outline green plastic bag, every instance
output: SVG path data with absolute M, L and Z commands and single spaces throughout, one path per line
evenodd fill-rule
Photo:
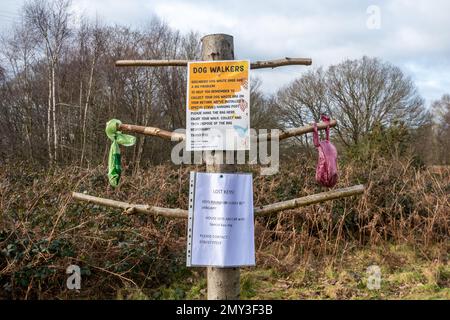
M 109 153 L 108 164 L 108 176 L 109 182 L 111 186 L 116 187 L 119 183 L 121 175 L 121 158 L 120 149 L 119 145 L 129 146 L 133 146 L 136 142 L 136 138 L 130 135 L 124 134 L 120 131 L 117 131 L 117 126 L 121 124 L 121 120 L 113 119 L 107 122 L 105 131 L 107 136 L 112 142 Z

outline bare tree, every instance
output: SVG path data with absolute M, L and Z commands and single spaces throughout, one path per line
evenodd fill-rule
M 406 125 L 414 127 L 420 125 L 424 118 L 423 100 L 419 95 L 411 79 L 405 76 L 399 68 L 375 58 L 364 57 L 358 60 L 347 60 L 337 65 L 330 66 L 324 73 L 321 69 L 309 72 L 278 93 L 278 102 L 284 114 L 284 121 L 286 125 L 303 125 L 305 121 L 319 120 L 320 113 L 326 112 L 338 120 L 339 126 L 336 128 L 342 142 L 346 145 L 357 144 L 361 138 L 373 129 L 375 125 L 389 125 L 395 121 L 403 121 Z
M 199 34 L 192 32 L 184 35 L 157 19 L 153 19 L 141 29 L 118 26 L 107 26 L 81 19 L 82 23 L 70 30 L 70 2 L 61 0 L 42 2 L 34 0 L 24 5 L 24 21 L 10 33 L 4 35 L 1 58 L 0 107 L 0 129 L 5 138 L 1 142 L 11 157 L 33 158 L 43 162 L 77 163 L 83 166 L 106 161 L 108 146 L 104 131 L 104 123 L 114 117 L 126 122 L 159 127 L 171 130 L 185 126 L 186 74 L 185 68 L 114 68 L 114 61 L 121 59 L 199 59 Z M 423 120 L 422 100 L 417 93 L 413 83 L 396 67 L 378 60 L 364 57 L 358 60 L 349 60 L 327 69 L 319 69 L 308 72 L 273 96 L 264 95 L 260 89 L 261 81 L 254 77 L 251 82 L 252 126 L 258 128 L 301 126 L 319 119 L 321 113 L 329 113 L 339 121 L 338 134 L 343 143 L 350 145 L 357 143 L 378 125 L 388 126 L 403 121 L 408 128 L 420 125 Z M 136 146 L 123 151 L 124 162 L 133 160 L 135 172 L 147 163 L 161 163 L 170 151 L 170 145 L 162 141 L 139 137 Z M 439 139 L 446 139 L 445 127 L 440 127 Z M 304 137 L 302 142 L 307 145 L 309 141 Z M 36 139 L 47 143 L 33 143 Z
M 446 94 L 441 97 L 443 98 L 433 102 L 432 107 L 432 111 L 435 117 L 434 122 L 435 123 L 434 128 L 436 155 L 437 158 L 435 162 L 440 164 L 444 164 L 446 165 L 450 164 L 450 94 Z
M 431 107 L 432 111 L 435 116 L 435 122 L 439 124 L 439 123 L 443 123 L 450 124 L 447 122 L 448 118 L 447 118 L 450 111 L 450 94 L 445 94 L 438 100 L 433 102 Z
M 48 65 L 48 103 L 47 126 L 47 141 L 49 148 L 49 157 L 51 161 L 56 161 L 58 154 L 58 134 L 56 104 L 56 72 L 60 56 L 64 45 L 70 36 L 69 22 L 70 16 L 69 8 L 70 6 L 70 0 L 54 0 L 50 2 L 36 0 L 32 0 L 24 5 L 24 9 L 25 18 L 30 27 L 34 30 L 39 38 L 42 39 L 44 50 Z M 53 136 L 53 142 L 50 140 Z
M 295 80 L 289 85 L 278 92 L 277 97 L 277 102 L 281 109 L 281 124 L 285 127 L 299 127 L 319 120 L 322 113 L 329 113 L 329 108 L 326 79 L 322 68 L 306 72 L 301 78 Z M 306 135 L 297 138 L 303 144 L 308 146 L 308 140 Z
M 157 126 L 170 129 L 184 126 L 185 68 L 159 69 L 120 69 L 114 67 L 114 62 L 125 57 L 140 59 L 150 58 L 157 59 L 165 58 L 194 59 L 198 57 L 198 35 L 193 32 L 183 36 L 155 18 L 145 29 L 139 30 L 118 26 L 104 26 L 81 19 L 82 23 L 76 26 L 75 32 L 54 25 L 68 26 L 68 20 L 58 19 L 69 8 L 63 4 L 28 2 L 25 6 L 24 24 L 12 33 L 5 33 L 0 55 L 2 67 L 0 129 L 6 138 L 1 140 L 9 157 L 38 159 L 43 162 L 55 161 L 55 151 L 59 163 L 69 164 L 75 161 L 84 165 L 104 160 L 107 153 L 107 142 L 102 149 L 98 147 L 100 141 L 106 141 L 103 125 L 108 119 L 115 117 L 127 122 Z M 143 137 L 135 147 L 124 151 L 125 161 L 131 155 L 135 161 L 137 170 L 142 160 L 157 162 L 166 157 L 162 153 L 171 151 L 168 145 L 159 141 L 146 141 Z M 32 142 L 46 140 L 46 144 Z
M 4 58 L 8 61 L 10 74 L 14 81 L 9 81 L 9 88 L 14 92 L 15 98 L 13 105 L 17 108 L 16 112 L 23 115 L 23 129 L 25 136 L 27 155 L 31 159 L 33 159 L 33 150 L 32 137 L 35 123 L 32 123 L 36 120 L 33 114 L 33 104 L 32 100 L 33 96 L 31 81 L 33 76 L 33 66 L 36 62 L 36 59 L 34 50 L 36 46 L 36 40 L 22 19 L 17 24 L 13 26 L 12 32 L 9 37 L 2 36 L 4 45 L 1 52 Z
M 262 81 L 256 77 L 252 77 L 250 82 L 250 103 L 251 101 L 250 121 L 253 129 L 267 129 L 278 128 L 280 125 L 279 121 L 279 117 L 276 103 L 274 97 L 266 97 L 261 89 Z
M 78 33 L 80 48 L 80 55 L 82 58 L 82 64 L 88 64 L 88 76 L 84 107 L 84 111 L 79 115 L 82 115 L 82 137 L 81 152 L 80 165 L 82 166 L 84 161 L 86 150 L 87 125 L 89 105 L 91 104 L 94 78 L 94 72 L 96 68 L 99 57 L 102 51 L 104 51 L 105 41 L 104 33 L 97 20 L 95 24 L 91 27 L 86 21 L 80 28 Z M 82 106 L 83 86 L 83 82 L 80 80 L 80 107 Z

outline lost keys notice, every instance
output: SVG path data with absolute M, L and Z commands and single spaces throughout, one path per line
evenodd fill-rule
M 211 173 L 191 172 L 190 187 L 188 233 L 187 254 L 187 266 L 212 266 L 223 267 L 255 265 L 254 242 L 252 174 Z

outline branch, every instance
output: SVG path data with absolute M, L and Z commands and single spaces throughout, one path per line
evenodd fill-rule
M 173 141 L 181 141 L 185 139 L 185 134 L 177 133 L 164 130 L 154 127 L 148 127 L 135 125 L 125 124 L 121 124 L 118 126 L 118 130 L 128 132 L 138 133 L 150 136 L 156 136 L 165 139 Z
M 159 216 L 158 215 L 170 218 L 188 218 L 188 210 L 165 208 L 146 205 L 130 204 L 125 202 L 119 201 L 96 197 L 85 194 L 80 193 L 72 192 L 72 196 L 74 199 L 104 206 L 116 208 L 124 210 L 127 214 L 140 213 L 150 214 Z
M 258 61 L 251 63 L 251 69 L 274 68 L 282 66 L 295 65 L 311 65 L 312 63 L 312 59 L 308 58 L 291 58 L 287 57 L 283 59 L 270 60 L 266 61 Z
M 188 60 L 173 60 L 167 59 L 165 60 L 118 60 L 115 62 L 115 66 L 120 67 L 139 67 L 143 66 L 148 67 L 172 66 L 187 66 L 188 62 Z
M 282 211 L 306 206 L 322 202 L 360 194 L 364 192 L 364 185 L 358 185 L 351 187 L 333 190 L 299 198 L 294 199 L 258 207 L 254 209 L 255 216 L 263 216 Z M 73 192 L 72 197 L 77 200 L 86 201 L 86 202 L 124 210 L 127 214 L 140 213 L 164 216 L 170 218 L 188 218 L 188 211 L 183 209 L 176 209 L 157 207 L 146 205 L 134 204 L 102 198 L 92 196 L 80 193 Z
M 165 139 L 178 142 L 185 139 L 185 134 L 172 132 L 161 129 L 154 127 L 149 127 L 134 125 L 126 124 L 122 124 L 118 126 L 118 130 L 122 131 L 142 134 L 150 136 L 156 136 Z M 302 135 L 313 131 L 313 125 L 308 125 L 306 126 L 284 130 L 279 133 L 279 139 L 281 140 L 296 136 Z M 258 138 L 260 141 L 265 139 L 270 140 L 272 134 L 268 133 L 269 134 L 261 134 L 257 136 L 251 136 L 252 140 Z M 321 122 L 317 124 L 318 130 L 325 130 L 327 126 L 326 122 Z M 329 124 L 330 127 L 334 127 L 338 124 L 336 120 L 331 120 Z
M 279 140 L 281 140 L 289 138 L 294 136 L 298 136 L 315 131 L 313 125 L 307 125 L 301 127 L 284 130 L 282 130 L 279 134 Z M 261 134 L 257 136 L 260 140 L 270 140 L 271 138 L 271 134 L 269 133 L 267 134 Z M 317 122 L 317 129 L 320 130 L 325 130 L 327 127 L 327 123 L 323 122 L 319 122 L 318 124 Z M 337 125 L 337 121 L 335 120 L 330 120 L 329 126 L 331 127 L 335 127 Z
M 187 66 L 189 60 L 119 60 L 114 64 L 118 67 L 149 67 L 172 66 Z M 273 60 L 252 62 L 250 66 L 251 69 L 274 68 L 282 66 L 295 65 L 311 65 L 313 61 L 309 58 L 293 58 L 285 57 L 287 58 Z
M 326 201 L 331 200 L 347 197 L 363 193 L 364 191 L 364 185 L 357 185 L 355 186 L 333 190 L 303 197 L 285 201 L 259 207 L 254 209 L 255 216 L 260 216 L 267 215 L 285 210 L 297 208 Z

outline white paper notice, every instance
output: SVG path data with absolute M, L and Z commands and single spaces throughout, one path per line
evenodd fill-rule
M 204 173 L 191 172 L 190 187 L 187 257 L 187 266 L 209 266 L 226 267 L 255 265 L 254 237 L 253 200 L 252 175 L 248 174 Z

